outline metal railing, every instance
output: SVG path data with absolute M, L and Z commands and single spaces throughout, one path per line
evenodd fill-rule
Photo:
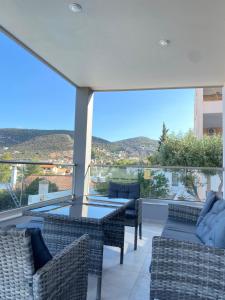
M 59 166 L 68 166 L 72 167 L 76 166 L 76 164 L 66 163 L 68 164 L 62 163 L 55 163 L 47 161 L 37 161 L 21 160 L 0 160 L 0 164 L 14 164 L 37 165 L 42 165 Z
M 130 166 L 91 166 L 91 172 L 90 193 L 106 194 L 108 189 L 109 181 L 125 183 L 139 182 L 141 187 L 141 197 L 148 199 L 158 199 L 179 201 L 204 201 L 208 190 L 214 190 L 218 192 L 222 192 L 223 182 L 223 168 L 201 167 L 171 166 L 136 166 L 134 165 Z
M 0 211 L 10 210 L 12 209 L 19 208 L 44 201 L 50 200 L 72 195 L 73 174 L 74 172 L 75 164 L 55 163 L 46 161 L 44 162 L 30 161 L 0 160 Z

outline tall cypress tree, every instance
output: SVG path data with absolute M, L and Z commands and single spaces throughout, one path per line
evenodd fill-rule
M 165 124 L 163 121 L 162 133 L 160 137 L 159 142 L 158 150 L 159 152 L 162 145 L 166 140 L 168 133 L 169 129 L 165 127 L 167 126 Z

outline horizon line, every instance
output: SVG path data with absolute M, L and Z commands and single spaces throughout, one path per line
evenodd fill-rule
M 67 131 L 74 132 L 74 130 L 70 129 L 46 129 L 34 128 L 30 128 L 12 127 L 0 127 L 0 130 L 25 130 L 42 131 Z M 101 139 L 111 143 L 115 142 L 119 142 L 125 140 L 133 139 L 138 138 L 146 138 L 152 140 L 157 141 L 160 139 L 153 138 L 146 136 L 139 135 L 139 136 L 128 137 L 120 139 L 112 140 L 111 140 L 107 138 L 99 137 L 101 136 L 92 135 L 92 137 Z

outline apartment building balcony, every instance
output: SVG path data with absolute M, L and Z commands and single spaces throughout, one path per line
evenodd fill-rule
M 203 116 L 203 133 L 209 135 L 218 134 L 222 134 L 222 127 L 223 129 L 222 122 L 222 112 L 218 113 L 204 113 Z
M 195 132 L 196 136 L 200 138 L 204 135 L 222 134 L 223 121 L 222 117 L 223 113 L 222 88 L 219 87 L 215 88 L 206 88 L 196 89 L 195 104 L 195 115 L 194 119 L 195 127 Z

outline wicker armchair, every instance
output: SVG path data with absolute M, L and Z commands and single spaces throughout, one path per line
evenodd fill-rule
M 152 253 L 151 274 L 151 280 L 150 299 L 165 300 L 174 300 L 178 299 L 187 300 L 211 300 L 215 299 L 220 300 L 225 299 L 225 250 L 211 247 L 201 244 L 161 237 L 153 237 Z M 200 208 L 180 205 L 169 205 L 169 219 L 177 220 L 189 224 L 195 224 L 200 212 Z
M 137 246 L 138 228 L 139 226 L 139 238 L 142 239 L 142 201 L 140 198 L 140 184 L 138 183 L 123 184 L 112 182 L 110 182 L 109 185 L 108 196 L 112 198 L 123 198 L 134 199 L 135 201 L 127 207 L 126 211 L 125 212 L 124 222 L 125 226 L 135 227 L 134 236 L 134 250 L 137 250 Z
M 88 253 L 88 237 L 84 235 L 79 239 L 75 241 L 54 257 L 35 273 L 34 266 L 31 242 L 31 237 L 26 229 L 19 230 L 14 228 L 9 230 L 5 229 L 0 229 L 0 247 L 1 251 L 0 260 L 0 299 L 23 300 L 46 300 L 52 299 L 56 300 L 62 299 L 85 300 L 87 293 L 87 273 L 88 269 L 87 265 Z

